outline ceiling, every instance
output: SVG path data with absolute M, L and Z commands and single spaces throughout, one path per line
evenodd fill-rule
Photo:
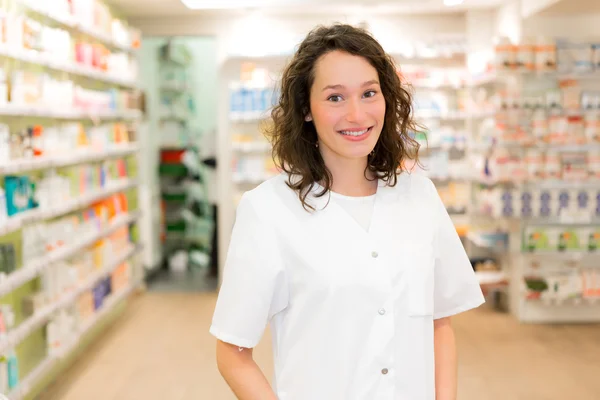
M 543 10 L 540 14 L 543 15 L 556 15 L 577 14 L 581 14 L 600 13 L 600 0 L 563 0 L 555 3 Z
M 373 14 L 386 14 L 393 13 L 404 14 L 462 12 L 470 8 L 490 8 L 495 7 L 502 3 L 502 0 L 465 0 L 462 5 L 451 7 L 445 7 L 442 0 L 329 0 L 326 6 L 324 0 L 287 0 L 294 4 L 267 9 L 266 12 L 272 14 L 286 14 L 290 13 L 299 14 L 330 14 L 354 12 L 362 13 L 366 11 Z M 180 0 L 109 0 L 125 17 L 133 18 L 169 17 L 199 15 L 219 15 L 244 12 L 246 10 L 208 11 L 198 11 L 190 10 L 183 5 Z

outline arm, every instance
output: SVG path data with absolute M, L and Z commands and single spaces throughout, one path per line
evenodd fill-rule
M 435 363 L 435 384 L 436 400 L 456 400 L 457 394 L 457 355 L 454 332 L 449 317 L 434 320 L 434 341 Z
M 240 400 L 278 400 L 272 389 L 268 381 L 258 366 L 253 359 L 253 350 L 244 348 L 241 352 L 239 347 L 217 340 L 217 363 L 219 371 L 236 396 Z

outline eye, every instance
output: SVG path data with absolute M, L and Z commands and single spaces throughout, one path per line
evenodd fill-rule
M 338 102 L 342 101 L 342 97 L 339 95 L 331 95 L 333 96 L 329 96 L 327 100 L 330 101 L 334 102 Z
M 378 92 L 374 90 L 370 90 L 366 92 L 365 92 L 363 96 L 367 98 L 374 97 L 377 93 Z

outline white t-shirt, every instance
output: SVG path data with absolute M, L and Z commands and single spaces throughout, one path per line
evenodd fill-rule
M 372 214 L 375 202 L 376 195 L 355 197 L 353 196 L 346 196 L 330 191 L 332 200 L 336 202 L 366 231 L 368 232 L 371 221 Z
M 435 400 L 434 320 L 475 308 L 485 301 L 468 258 L 450 218 L 433 184 L 426 177 L 401 174 L 395 187 L 379 182 L 369 228 L 365 230 L 336 202 L 310 193 L 307 199 L 318 211 L 310 213 L 303 208 L 296 193 L 286 185 L 287 175 L 282 174 L 245 193 L 238 206 L 222 282 L 210 332 L 219 339 L 240 347 L 254 348 L 260 340 L 267 324 L 271 324 L 274 360 L 274 390 L 280 400 Z

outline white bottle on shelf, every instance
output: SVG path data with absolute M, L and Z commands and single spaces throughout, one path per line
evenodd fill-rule
M 0 166 L 9 164 L 10 158 L 10 147 L 11 149 L 10 140 L 10 131 L 8 126 L 4 124 L 0 124 Z
M 8 364 L 6 360 L 2 361 L 0 361 L 0 394 L 9 392 L 8 379 Z
M 515 47 L 508 37 L 500 37 L 497 44 L 495 48 L 496 60 L 496 66 L 497 70 L 501 71 L 505 71 L 510 70 L 515 66 L 516 62 L 516 56 Z
M 588 153 L 587 166 L 588 164 L 588 178 L 593 181 L 600 179 L 600 150 L 593 150 Z
M 4 226 L 8 221 L 7 208 L 5 191 L 1 186 L 0 189 L 0 226 Z
M 521 71 L 533 71 L 535 67 L 535 44 L 532 38 L 525 37 L 517 47 L 516 61 L 517 69 Z
M 551 38 L 545 37 L 538 37 L 536 42 L 535 49 L 535 69 L 538 71 L 550 71 L 556 69 L 556 46 L 555 42 Z
M 593 67 L 595 71 L 599 71 L 600 69 L 600 43 L 596 43 L 592 45 L 592 52 L 593 50 L 592 61 Z
M 561 174 L 561 165 L 559 153 L 553 150 L 549 150 L 546 154 L 545 161 L 545 168 L 544 175 L 547 179 L 552 180 L 556 180 L 560 178 Z

